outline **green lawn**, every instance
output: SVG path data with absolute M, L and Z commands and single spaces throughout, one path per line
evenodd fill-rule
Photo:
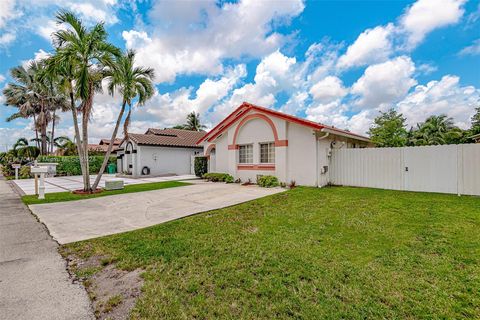
M 168 181 L 164 182 L 160 182 L 130 185 L 125 186 L 123 190 L 118 190 L 104 191 L 100 193 L 85 195 L 80 195 L 69 192 L 45 193 L 45 200 L 39 200 L 37 195 L 28 195 L 22 196 L 22 200 L 26 205 L 50 203 L 59 202 L 79 200 L 93 198 L 101 197 L 119 194 L 147 191 L 190 185 L 189 183 L 176 181 Z
M 385 319 L 480 318 L 480 198 L 342 187 L 323 188 L 301 188 L 232 207 L 206 213 L 132 232 L 66 245 L 61 249 L 65 255 L 72 254 L 85 259 L 94 255 L 106 256 L 116 263 L 118 268 L 132 270 L 140 267 L 145 269 L 143 293 L 132 312 L 133 319 L 287 319 Z

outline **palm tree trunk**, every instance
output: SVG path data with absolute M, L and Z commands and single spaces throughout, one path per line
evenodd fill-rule
M 39 139 L 38 134 L 38 130 L 36 124 L 37 124 L 36 121 L 36 117 L 35 113 L 33 113 L 34 125 L 35 129 L 35 133 L 36 141 L 35 139 L 36 146 L 40 149 Z
M 125 110 L 126 102 L 124 99 L 121 110 L 118 116 L 115 128 L 112 134 L 110 142 L 106 153 L 101 167 L 98 173 L 92 188 L 95 191 L 99 183 L 107 165 L 111 152 L 112 151 L 114 142 L 116 138 L 119 126 Z
M 42 100 L 41 107 L 42 120 L 41 125 L 41 153 L 42 155 L 46 155 L 47 153 L 47 120 L 45 112 L 44 107 L 43 101 Z
M 88 150 L 88 134 L 89 112 L 91 109 L 93 102 L 93 86 L 90 82 L 89 87 L 89 91 L 90 95 L 87 100 L 83 101 L 82 120 L 82 140 L 84 156 L 85 166 L 85 183 L 86 191 L 92 191 L 90 181 L 89 165 Z
M 77 112 L 75 105 L 75 101 L 73 91 L 70 90 L 70 107 L 71 109 L 74 126 L 75 136 L 75 141 L 77 148 L 78 155 L 82 173 L 84 186 L 84 190 L 87 188 L 85 171 L 85 167 L 83 151 L 80 135 L 80 129 L 79 131 Z
M 55 123 L 56 121 L 55 117 L 56 115 L 56 111 L 54 108 L 53 112 L 52 127 L 52 132 L 50 142 L 50 153 L 53 154 L 54 144 Z

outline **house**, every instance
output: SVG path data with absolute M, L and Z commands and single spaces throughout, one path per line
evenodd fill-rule
M 97 144 L 88 144 L 88 151 L 90 152 L 101 153 L 105 154 L 106 153 L 111 140 L 109 139 L 101 139 L 99 143 Z M 112 152 L 115 152 L 121 144 L 122 140 L 117 138 L 114 141 L 112 149 Z
M 193 173 L 193 156 L 202 152 L 202 147 L 197 146 L 196 141 L 206 134 L 203 130 L 199 132 L 179 129 L 158 129 L 150 128 L 143 134 L 138 134 L 132 133 L 128 134 L 128 138 L 123 139 L 119 149 L 117 151 L 117 172 L 130 174 L 134 177 L 139 177 L 143 175 L 180 175 Z
M 474 135 L 470 137 L 471 140 L 472 138 L 475 143 L 480 143 L 480 133 L 475 135 Z
M 329 160 L 332 148 L 361 148 L 372 146 L 370 140 L 366 137 L 269 109 L 245 102 L 210 131 L 198 140 L 198 144 L 204 147 L 204 154 L 209 160 L 208 167 L 209 172 L 225 172 L 244 181 L 250 180 L 254 183 L 259 175 L 275 175 L 282 182 L 289 183 L 294 180 L 299 185 L 316 186 L 322 186 L 327 184 L 329 180 Z

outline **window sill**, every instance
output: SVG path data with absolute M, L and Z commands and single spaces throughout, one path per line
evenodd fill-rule
M 251 170 L 270 171 L 274 171 L 275 169 L 275 164 L 239 164 L 241 163 L 237 164 L 237 169 L 240 170 Z

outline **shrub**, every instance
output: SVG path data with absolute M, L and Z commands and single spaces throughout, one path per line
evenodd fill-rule
M 58 163 L 56 169 L 57 171 L 57 175 L 61 176 L 82 175 L 80 161 L 78 156 L 39 156 L 37 160 L 40 162 L 49 162 Z M 104 157 L 102 156 L 89 156 L 89 170 L 90 174 L 95 174 L 99 171 L 103 161 Z M 116 156 L 111 156 L 108 163 L 116 163 Z
M 195 174 L 197 177 L 201 177 L 208 172 L 208 161 L 206 157 L 195 157 L 194 162 L 194 170 Z
M 289 188 L 292 189 L 296 187 L 296 181 L 295 180 L 291 180 L 291 182 L 289 184 Z
M 257 184 L 262 187 L 270 188 L 271 187 L 275 187 L 279 186 L 279 182 L 277 177 L 269 175 L 265 175 L 260 177 L 257 179 Z
M 30 168 L 32 167 L 25 165 L 27 166 L 22 166 L 19 171 L 19 178 L 22 179 L 26 179 L 31 178 L 31 172 Z
M 203 178 L 209 181 L 214 182 L 225 182 L 230 183 L 234 181 L 234 178 L 230 175 L 227 173 L 207 173 L 203 175 Z

